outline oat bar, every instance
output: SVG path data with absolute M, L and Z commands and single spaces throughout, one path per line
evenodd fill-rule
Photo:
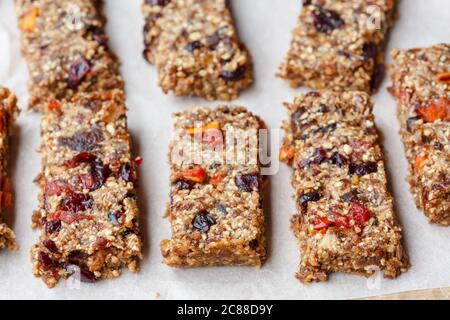
M 139 214 L 135 189 L 136 183 L 136 167 L 139 161 L 131 158 L 130 145 L 123 91 L 117 90 L 109 92 L 82 94 L 78 95 L 70 102 L 51 101 L 44 112 L 41 124 L 41 129 L 43 142 L 40 151 L 43 157 L 43 171 L 37 179 L 41 189 L 39 209 L 33 213 L 33 225 L 41 228 L 40 241 L 32 248 L 33 271 L 35 275 L 41 277 L 49 287 L 55 286 L 59 279 L 67 277 L 78 271 L 82 281 L 93 281 L 103 278 L 117 277 L 125 266 L 133 272 L 137 271 L 142 245 L 138 224 Z
M 440 44 L 429 48 L 421 48 L 406 50 L 394 49 L 392 55 L 395 63 L 391 70 L 393 85 L 389 90 L 398 102 L 398 118 L 400 122 L 400 131 L 404 144 L 410 172 L 409 181 L 417 206 L 423 209 L 430 222 L 446 226 L 450 226 L 450 105 L 450 44 Z
M 401 229 L 397 223 L 393 209 L 393 200 L 387 189 L 386 175 L 382 153 L 379 146 L 370 97 L 366 93 L 358 92 L 334 93 L 325 91 L 299 95 L 292 104 L 287 104 L 289 112 L 289 119 L 284 126 L 286 133 L 280 155 L 280 159 L 289 163 L 294 169 L 292 182 L 295 192 L 297 212 L 292 219 L 292 230 L 297 238 L 302 256 L 297 275 L 298 279 L 303 282 L 320 281 L 326 280 L 329 274 L 335 272 L 347 272 L 369 276 L 380 270 L 384 270 L 384 277 L 393 278 L 408 269 L 408 260 L 401 243 Z
M 9 154 L 9 149 L 10 139 L 12 132 L 12 127 L 18 112 L 15 95 L 7 89 L 1 86 L 0 87 L 0 249 L 7 247 L 11 249 L 15 249 L 16 245 L 14 241 L 15 235 L 14 233 L 3 220 L 2 216 L 3 210 L 12 206 L 12 201 L 13 193 L 11 181 L 7 173 L 7 161 Z
M 241 107 L 221 106 L 213 110 L 198 107 L 176 114 L 175 135 L 170 145 L 171 185 L 170 201 L 166 214 L 172 225 L 172 238 L 161 242 L 161 249 L 165 264 L 175 267 L 189 267 L 211 265 L 242 265 L 261 266 L 266 256 L 263 208 L 261 204 L 263 185 L 257 153 L 259 149 L 258 130 L 264 126 L 261 120 Z M 201 158 L 195 158 L 201 154 Z
M 253 76 L 251 58 L 248 51 L 243 44 L 239 42 L 234 25 L 231 13 L 226 0 L 205 1 L 201 0 L 145 0 L 143 7 L 143 13 L 146 19 L 144 30 L 145 48 L 144 55 L 148 61 L 155 65 L 159 74 L 159 84 L 166 94 L 170 89 L 178 96 L 200 96 L 208 100 L 220 99 L 225 100 L 235 99 L 240 91 L 248 87 L 253 82 Z
M 296 87 L 304 85 L 317 89 L 344 90 L 356 90 L 371 92 L 377 88 L 382 78 L 384 71 L 383 44 L 388 30 L 393 23 L 395 0 L 357 0 L 353 1 L 341 0 L 304 0 L 298 23 L 294 30 L 290 49 L 284 62 L 281 66 L 279 76 L 288 80 L 291 86 Z
M 67 99 L 80 92 L 91 92 L 114 89 L 123 88 L 123 81 L 118 71 L 119 63 L 117 59 L 109 49 L 107 44 L 108 40 L 104 30 L 105 20 L 101 12 L 102 0 L 62 0 L 58 1 L 48 0 L 15 0 L 17 14 L 22 35 L 22 50 L 28 63 L 30 78 L 30 107 L 42 107 L 49 101 L 53 99 Z

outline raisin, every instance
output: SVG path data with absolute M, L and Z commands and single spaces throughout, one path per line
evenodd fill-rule
M 334 11 L 325 9 L 317 5 L 317 9 L 313 11 L 313 15 L 314 25 L 317 31 L 324 33 L 330 33 L 334 30 L 342 26 L 344 22 L 340 17 L 338 13 Z
M 75 90 L 78 86 L 84 79 L 89 72 L 91 68 L 91 67 L 88 61 L 83 57 L 82 57 L 76 61 L 70 66 L 69 73 L 68 81 L 67 83 L 69 88 Z
M 45 229 L 48 234 L 51 234 L 57 232 L 61 229 L 61 221 L 59 220 L 55 220 L 51 221 L 48 221 L 45 226 Z
M 416 116 L 417 117 L 409 117 L 406 122 L 406 127 L 408 132 L 412 132 L 414 125 L 420 118 Z
M 93 184 L 90 189 L 95 190 L 103 186 L 103 185 L 111 174 L 111 171 L 108 165 L 104 165 L 100 160 L 96 160 L 98 161 L 91 162 L 90 167 L 91 165 L 90 172 L 94 180 L 94 184 Z
M 108 37 L 105 32 L 105 30 L 101 27 L 92 25 L 87 28 L 87 30 L 90 34 L 91 32 L 92 38 L 93 40 L 105 47 L 107 46 L 108 42 Z
M 216 223 L 215 219 L 211 216 L 210 216 L 208 212 L 204 211 L 202 211 L 196 215 L 192 222 L 194 229 L 195 229 L 201 232 L 208 232 L 211 226 L 215 225 Z
M 122 236 L 126 237 L 127 236 L 131 234 L 135 234 L 135 231 L 131 228 L 127 228 L 126 230 L 122 232 Z
M 180 180 L 175 182 L 171 185 L 174 186 L 176 189 L 181 190 L 190 190 L 192 189 L 192 185 L 189 183 L 185 181 Z
M 352 190 L 348 192 L 341 196 L 341 199 L 346 202 L 353 202 L 357 200 L 358 200 L 358 194 L 357 190 Z
M 299 198 L 299 203 L 301 208 L 304 213 L 307 211 L 307 206 L 308 202 L 314 202 L 318 201 L 322 198 L 322 194 L 320 192 L 316 191 L 313 191 L 308 193 L 302 194 Z
M 379 87 L 380 86 L 384 76 L 385 72 L 385 65 L 383 64 L 379 64 L 375 65 L 373 73 L 371 79 L 370 83 L 370 87 L 372 91 L 376 91 Z
M 88 255 L 84 252 L 80 250 L 74 250 L 70 252 L 68 256 L 68 262 L 73 265 L 80 267 L 85 266 L 88 259 Z
M 376 44 L 372 42 L 368 42 L 363 45 L 363 56 L 366 61 L 370 60 L 376 57 L 378 53 L 378 48 Z
M 259 174 L 246 174 L 242 175 L 239 175 L 235 177 L 235 183 L 238 188 L 241 192 L 251 192 L 255 190 L 259 190 L 260 184 L 260 178 Z
M 120 169 L 120 176 L 124 181 L 129 182 L 135 182 L 136 180 L 135 174 L 134 173 L 133 166 L 129 163 L 123 163 Z
M 363 176 L 372 173 L 377 172 L 378 168 L 376 162 L 363 162 L 361 163 L 351 163 L 349 167 L 349 174 L 356 174 L 359 176 Z
M 246 66 L 244 65 L 242 65 L 238 67 L 233 71 L 222 71 L 220 77 L 226 81 L 236 81 L 240 80 L 244 77 L 246 70 Z
M 336 130 L 337 126 L 337 124 L 336 123 L 332 123 L 325 126 L 326 127 L 321 128 L 321 131 L 324 133 L 330 133 Z
M 312 0 L 304 0 L 302 1 L 303 5 L 303 6 L 307 6 L 312 4 Z
M 108 221 L 112 223 L 113 225 L 118 226 L 120 225 L 119 218 L 124 214 L 120 212 L 119 213 L 113 212 L 115 211 L 110 211 L 107 216 L 108 217 Z
M 228 213 L 226 206 L 223 204 L 218 204 L 214 207 L 220 212 L 221 215 L 226 216 Z
M 215 49 L 222 39 L 222 37 L 219 32 L 219 30 L 217 30 L 217 31 L 207 37 L 207 44 L 209 49 Z
M 146 0 L 146 3 L 152 6 L 161 6 L 163 7 L 170 3 L 171 0 Z
M 327 160 L 327 152 L 325 149 L 321 148 L 317 148 L 315 151 L 312 162 L 315 164 L 320 164 Z
M 69 137 L 61 137 L 58 139 L 58 143 L 63 146 L 67 146 L 74 151 L 81 152 L 88 152 L 93 150 L 97 147 L 99 142 L 104 139 L 101 130 L 95 126 L 91 131 L 80 131 L 76 132 L 73 136 Z
M 48 239 L 47 239 L 43 241 L 43 243 L 44 247 L 48 249 L 50 252 L 55 253 L 59 253 L 59 251 L 56 245 L 52 240 Z
M 63 198 L 60 205 L 62 210 L 68 211 L 68 212 L 72 213 L 76 213 L 80 211 L 84 211 L 93 207 L 93 199 L 88 195 L 87 195 L 80 193 L 76 193 L 71 195 L 70 195 Z
M 311 160 L 307 159 L 304 159 L 298 162 L 298 168 L 301 169 L 302 169 L 310 165 L 311 164 Z
M 336 152 L 331 156 L 330 160 L 332 164 L 337 165 L 340 167 L 341 167 L 345 166 L 348 162 L 347 158 L 344 156 Z
M 88 283 L 92 283 L 96 281 L 97 280 L 94 273 L 85 268 L 80 268 L 80 280 L 83 282 Z
M 328 112 L 328 108 L 327 105 L 326 105 L 322 103 L 319 105 L 319 112 L 324 113 Z
M 51 259 L 49 255 L 42 251 L 38 253 L 38 260 L 40 263 L 44 271 L 47 271 L 56 269 L 60 266 L 59 263 L 56 262 Z
M 199 49 L 203 46 L 201 42 L 199 41 L 195 41 L 188 43 L 185 48 L 187 51 L 191 53 L 198 49 Z

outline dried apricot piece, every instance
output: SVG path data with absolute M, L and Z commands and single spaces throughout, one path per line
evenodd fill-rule
M 227 173 L 225 172 L 219 172 L 213 176 L 210 180 L 210 184 L 214 186 L 215 187 L 217 187 L 227 175 Z
M 219 122 L 215 120 L 210 122 L 201 128 L 191 127 L 186 129 L 187 133 L 191 135 L 202 133 L 202 134 L 207 131 L 212 129 L 219 130 L 221 129 L 221 126 Z
M 415 160 L 414 165 L 414 172 L 417 173 L 419 172 L 422 167 L 423 167 L 425 162 L 428 158 L 427 155 L 418 155 Z
M 294 157 L 294 148 L 285 144 L 283 144 L 280 150 L 279 159 L 280 161 L 287 162 L 287 163 L 291 162 Z
M 23 16 L 21 18 L 19 24 L 21 29 L 27 32 L 32 32 L 35 30 L 37 17 L 40 15 L 40 9 L 35 7 L 28 12 Z
M 419 107 L 417 111 L 418 115 L 426 122 L 433 122 L 441 119 L 446 121 L 450 121 L 450 99 L 443 97 L 439 99 L 428 103 Z
M 203 183 L 206 179 L 206 172 L 204 168 L 199 165 L 197 165 L 193 167 L 193 168 L 185 170 L 179 173 L 180 176 L 183 180 L 198 183 Z

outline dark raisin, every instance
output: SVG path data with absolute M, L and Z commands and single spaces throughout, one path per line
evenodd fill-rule
M 41 252 L 38 253 L 38 260 L 40 263 L 44 271 L 47 271 L 56 269 L 60 266 L 58 262 L 53 261 L 47 253 L 41 251 Z
M 321 128 L 321 131 L 324 133 L 330 133 L 336 130 L 337 126 L 337 124 L 336 123 L 332 123 L 325 126 L 326 127 Z
M 226 81 L 236 81 L 241 80 L 244 76 L 246 71 L 246 67 L 245 65 L 241 65 L 234 70 L 232 71 L 222 71 L 220 77 Z
M 328 108 L 327 105 L 321 103 L 319 106 L 319 112 L 324 113 L 328 112 Z
M 330 159 L 331 163 L 340 167 L 341 167 L 345 166 L 348 162 L 347 158 L 344 156 L 336 152 L 336 153 L 333 154 Z
M 104 165 L 101 160 L 96 160 L 98 161 L 91 162 L 90 167 L 91 165 L 90 172 L 94 180 L 94 184 L 91 186 L 91 190 L 95 190 L 103 186 L 103 185 L 111 174 L 111 171 L 108 165 Z
M 88 32 L 91 33 L 92 37 L 92 39 L 103 46 L 107 46 L 108 40 L 108 38 L 105 32 L 104 28 L 97 26 L 90 25 L 87 29 Z
M 349 202 L 347 203 L 353 202 L 358 200 L 358 194 L 357 190 L 354 189 L 344 194 L 341 198 L 344 202 Z
M 372 59 L 376 57 L 378 53 L 378 48 L 376 44 L 372 42 L 368 42 L 370 43 L 365 43 L 363 46 L 363 59 L 367 61 Z
M 313 191 L 308 193 L 302 194 L 299 198 L 299 203 L 303 213 L 307 211 L 307 206 L 308 202 L 315 202 L 320 200 L 322 196 L 323 195 L 319 192 L 317 191 Z
M 406 127 L 408 132 L 412 132 L 414 125 L 420 118 L 416 116 L 417 117 L 409 117 L 406 122 Z
M 43 241 L 43 243 L 44 247 L 48 249 L 50 252 L 55 253 L 59 253 L 59 251 L 56 245 L 52 240 L 48 239 L 47 239 Z
M 67 211 L 71 213 L 76 213 L 80 211 L 84 211 L 93 207 L 93 199 L 88 195 L 87 195 L 80 193 L 76 193 L 71 195 L 70 195 L 63 198 L 60 205 L 61 209 Z
M 321 148 L 317 148 L 314 153 L 312 162 L 316 164 L 320 164 L 327 160 L 327 152 L 325 149 Z
M 349 174 L 356 174 L 359 176 L 363 176 L 372 173 L 377 172 L 378 168 L 376 162 L 363 162 L 361 163 L 351 163 L 349 167 Z
M 80 268 L 80 280 L 83 282 L 88 283 L 92 283 L 96 281 L 96 278 L 94 273 L 85 268 Z
M 222 37 L 219 32 L 220 31 L 217 31 L 207 37 L 207 44 L 209 49 L 215 49 L 222 39 Z
M 119 219 L 119 215 L 115 212 L 114 211 L 110 211 L 107 216 L 108 217 L 108 221 L 114 225 L 119 227 L 120 223 L 118 219 Z
M 68 256 L 68 262 L 73 265 L 75 265 L 79 267 L 85 266 L 87 261 L 89 257 L 86 253 L 80 250 L 74 250 L 70 252 Z
M 171 0 L 146 0 L 146 3 L 153 6 L 165 6 L 170 3 Z
M 201 232 L 208 232 L 211 226 L 216 224 L 216 220 L 205 211 L 202 211 L 196 215 L 192 222 L 194 229 L 195 229 Z
M 218 204 L 214 207 L 220 212 L 221 215 L 226 216 L 228 213 L 226 206 L 223 204 Z
M 339 50 L 338 53 L 338 55 L 342 56 L 348 59 L 351 57 L 351 53 L 346 51 Z
M 311 160 L 307 159 L 304 159 L 298 162 L 298 168 L 301 169 L 302 169 L 310 165 L 311 164 Z
M 303 5 L 303 6 L 307 6 L 312 4 L 312 0 L 304 0 L 302 1 Z
M 180 180 L 175 182 L 171 185 L 173 186 L 178 190 L 191 190 L 193 186 L 189 183 L 185 181 Z
M 246 174 L 242 175 L 239 175 L 235 177 L 235 183 L 238 188 L 241 192 L 251 192 L 255 190 L 259 190 L 260 184 L 260 178 L 259 174 Z
M 70 66 L 69 73 L 68 81 L 67 83 L 69 88 L 75 90 L 78 86 L 84 79 L 89 72 L 91 68 L 91 67 L 88 61 L 83 57 L 82 57 L 76 61 Z
M 67 146 L 74 151 L 81 152 L 88 152 L 94 150 L 98 145 L 98 144 L 103 138 L 102 132 L 98 128 L 94 127 L 91 131 L 80 131 L 76 132 L 73 136 L 69 137 L 61 137 L 58 139 L 58 143 L 63 146 Z
M 136 180 L 135 174 L 134 173 L 133 166 L 129 163 L 123 163 L 120 169 L 120 177 L 127 182 L 135 182 Z
M 371 89 L 373 92 L 377 90 L 381 84 L 382 81 L 385 73 L 385 65 L 383 64 L 378 64 L 376 65 L 375 65 L 370 84 Z
M 436 150 L 443 150 L 443 146 L 444 147 L 440 142 L 436 141 L 433 143 L 433 148 Z
M 319 32 L 326 33 L 331 33 L 335 29 L 341 27 L 345 22 L 340 18 L 339 14 L 334 11 L 325 9 L 319 6 L 313 11 L 314 26 Z
M 54 221 L 50 221 L 46 222 L 45 229 L 48 234 L 51 234 L 59 231 L 61 227 L 61 221 L 59 220 L 52 220 Z
M 191 53 L 198 49 L 199 49 L 203 46 L 201 42 L 199 41 L 195 41 L 188 43 L 185 48 L 187 51 Z
M 134 234 L 135 233 L 134 229 L 130 228 L 128 228 L 122 232 L 122 236 L 126 237 L 127 236 L 131 234 Z

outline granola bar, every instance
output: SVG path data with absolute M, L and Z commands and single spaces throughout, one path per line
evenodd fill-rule
M 161 249 L 165 264 L 175 267 L 189 267 L 211 265 L 242 265 L 261 266 L 266 257 L 264 223 L 264 216 L 261 203 L 263 186 L 257 152 L 259 149 L 258 130 L 264 126 L 261 120 L 242 107 L 221 106 L 213 110 L 198 107 L 176 114 L 175 135 L 170 145 L 171 185 L 170 201 L 166 214 L 172 225 L 172 239 L 161 241 Z
M 395 63 L 391 71 L 393 82 L 390 91 L 397 101 L 398 107 L 398 118 L 400 122 L 400 131 L 404 144 L 410 172 L 409 181 L 417 206 L 423 209 L 430 222 L 446 226 L 450 226 L 450 67 L 450 44 L 440 44 L 429 48 L 421 48 L 406 50 L 395 49 L 391 52 Z
M 12 206 L 12 198 L 13 194 L 12 185 L 7 173 L 7 161 L 9 150 L 10 139 L 12 132 L 12 127 L 18 112 L 15 95 L 6 88 L 0 86 L 0 249 L 7 247 L 11 249 L 15 249 L 16 245 L 14 241 L 15 235 L 14 233 L 3 220 L 2 215 L 3 210 Z
M 109 49 L 107 44 L 108 39 L 105 33 L 105 19 L 101 11 L 103 0 L 62 0 L 58 1 L 46 0 L 15 0 L 17 14 L 19 19 L 19 26 L 22 32 L 22 50 L 28 62 L 30 77 L 30 107 L 44 108 L 47 102 L 53 99 L 68 99 L 79 92 L 93 92 L 97 91 L 123 88 L 123 81 L 118 71 L 119 63 L 116 57 Z
M 327 279 L 329 274 L 335 272 L 347 272 L 369 276 L 380 270 L 384 270 L 384 277 L 393 278 L 407 270 L 409 263 L 401 243 L 401 229 L 397 223 L 393 209 L 393 200 L 387 189 L 386 175 L 382 153 L 379 146 L 370 97 L 366 93 L 358 92 L 335 93 L 324 91 L 299 95 L 292 104 L 287 104 L 289 119 L 284 126 L 286 133 L 280 155 L 280 159 L 289 163 L 295 170 L 292 179 L 298 212 L 292 218 L 292 229 L 297 239 L 302 255 L 297 274 L 298 279 L 303 282 L 322 281 Z
M 148 61 L 155 65 L 159 74 L 159 84 L 166 94 L 170 89 L 178 96 L 200 96 L 208 100 L 220 99 L 225 100 L 231 100 L 236 98 L 240 91 L 248 87 L 253 81 L 253 75 L 251 59 L 248 51 L 243 44 L 239 42 L 234 25 L 231 13 L 226 0 L 207 1 L 201 0 L 146 0 L 143 5 L 143 12 L 146 21 L 144 29 L 145 47 L 144 55 Z
M 41 128 L 43 142 L 40 151 L 43 157 L 43 172 L 36 179 L 41 188 L 39 209 L 33 213 L 33 224 L 42 229 L 39 241 L 32 249 L 33 273 L 42 278 L 49 287 L 54 287 L 60 278 L 66 278 L 78 270 L 82 281 L 93 281 L 103 278 L 117 277 L 125 266 L 133 272 L 137 271 L 142 246 L 138 223 L 139 213 L 135 189 L 136 183 L 136 161 L 131 158 L 130 145 L 123 91 L 118 90 L 109 92 L 82 94 L 75 97 L 69 102 L 51 101 L 44 111 Z
M 384 73 L 383 45 L 389 27 L 393 24 L 395 8 L 395 0 L 357 0 L 353 1 L 339 0 L 304 0 L 302 9 L 297 26 L 294 30 L 290 49 L 284 62 L 281 66 L 279 76 L 288 80 L 292 88 L 304 85 L 317 89 L 327 89 L 340 91 L 347 90 L 354 90 L 370 92 L 377 88 Z

